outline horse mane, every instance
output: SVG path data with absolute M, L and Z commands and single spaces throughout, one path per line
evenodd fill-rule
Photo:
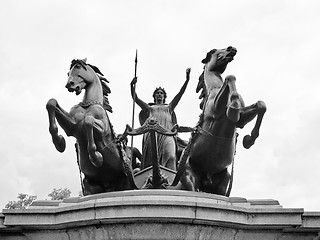
M 204 80 L 204 70 L 199 77 L 199 79 L 198 84 L 196 90 L 197 94 L 200 90 L 202 90 L 199 96 L 199 99 L 202 99 L 200 105 L 200 109 L 202 109 L 203 111 L 204 104 L 207 98 L 207 91 L 206 86 Z M 209 62 L 211 58 L 213 53 L 217 51 L 217 49 L 213 49 L 208 52 L 207 51 L 206 57 L 201 61 L 204 65 L 205 64 Z
M 100 80 L 102 86 L 103 94 L 104 98 L 103 96 L 103 105 L 104 109 L 110 112 L 113 112 L 111 105 L 109 103 L 108 96 L 111 92 L 111 90 L 109 86 L 108 87 L 107 82 L 109 82 L 106 78 L 98 74 L 97 74 Z
M 196 89 L 196 93 L 198 93 L 201 89 L 201 92 L 199 96 L 199 99 L 201 99 L 200 108 L 201 109 L 203 110 L 204 104 L 206 100 L 207 96 L 207 91 L 204 80 L 204 70 L 201 75 L 199 77 L 198 83 Z
M 217 51 L 217 49 L 214 49 L 210 50 L 208 53 L 207 51 L 206 57 L 201 61 L 204 65 L 205 64 L 209 62 L 211 58 L 213 53 Z
M 204 115 L 203 111 L 204 111 L 204 106 L 208 96 L 208 92 L 205 84 L 204 77 L 204 69 L 203 71 L 199 77 L 198 82 L 196 89 L 196 93 L 198 93 L 200 92 L 199 99 L 201 99 L 201 101 L 199 105 L 201 110 L 203 110 L 202 112 L 199 117 L 199 122 L 198 120 L 197 126 L 198 126 L 202 125 L 204 118 L 203 120 Z M 210 60 L 214 52 L 218 50 L 215 49 L 213 49 L 208 52 L 207 52 L 206 56 L 201 62 L 204 64 L 208 63 Z M 201 92 L 199 91 L 201 90 Z
M 103 106 L 106 111 L 113 112 L 111 105 L 109 103 L 108 96 L 111 92 L 111 88 L 106 84 L 110 82 L 107 80 L 99 69 L 99 68 L 93 65 L 89 64 L 88 64 L 83 60 L 79 59 L 75 59 L 71 61 L 70 71 L 75 64 L 79 64 L 86 70 L 87 70 L 86 66 L 88 65 L 89 66 L 92 68 L 99 78 L 102 86 L 103 94 Z

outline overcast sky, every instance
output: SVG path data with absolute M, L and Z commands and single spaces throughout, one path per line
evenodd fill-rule
M 46 199 L 53 188 L 69 188 L 76 197 L 81 187 L 74 146 L 75 138 L 67 138 L 67 149 L 63 154 L 56 151 L 48 131 L 48 120 L 45 104 L 51 98 L 56 98 L 65 111 L 81 101 L 82 97 L 69 92 L 64 88 L 71 59 L 88 57 L 87 62 L 97 66 L 110 81 L 111 92 L 109 99 L 114 111 L 109 115 L 116 132 L 123 133 L 126 124 L 132 123 L 132 103 L 129 86 L 134 74 L 134 56 L 138 48 L 138 72 L 137 95 L 146 102 L 152 102 L 152 91 L 159 86 L 166 88 L 169 103 L 185 81 L 185 68 L 191 67 L 191 80 L 176 110 L 179 125 L 195 127 L 200 113 L 198 95 L 194 92 L 203 67 L 201 61 L 210 49 L 233 46 L 239 49 L 234 61 L 230 63 L 224 75 L 232 74 L 237 77 L 237 87 L 247 106 L 263 99 L 268 108 L 263 121 L 259 138 L 251 149 L 245 150 L 241 144 L 242 138 L 252 130 L 253 123 L 238 131 L 240 135 L 235 162 L 235 172 L 232 196 L 250 199 L 277 199 L 285 208 L 303 208 L 308 211 L 320 211 L 319 173 L 320 169 L 320 96 L 320 60 L 320 0 L 291 1 L 277 0 L 214 1 L 210 0 L 191 1 L 185 0 L 70 1 L 2 0 L 0 11 L 0 109 L 1 113 L 0 124 L 0 208 L 4 207 L 9 200 L 16 200 L 18 193 L 37 195 L 39 199 Z M 141 140 L 135 138 L 134 145 L 141 150 Z M 187 140 L 189 135 L 180 136 Z M 65 134 L 60 127 L 60 133 Z

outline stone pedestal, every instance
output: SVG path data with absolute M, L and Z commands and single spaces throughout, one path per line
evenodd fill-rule
M 134 191 L 127 191 L 107 193 L 83 197 L 67 199 L 63 201 L 36 201 L 27 210 L 4 210 L 0 216 L 0 240 L 38 240 L 42 239 L 51 240 L 90 240 L 125 239 L 181 239 L 248 240 L 286 240 L 290 239 L 305 240 L 317 240 L 320 230 L 320 212 L 306 212 L 301 208 L 284 208 L 275 200 L 248 200 L 244 198 L 233 197 L 229 198 L 210 194 L 171 190 L 138 190 Z

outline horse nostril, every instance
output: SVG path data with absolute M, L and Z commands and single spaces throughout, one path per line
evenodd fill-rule
M 74 83 L 75 82 L 71 81 L 67 83 L 65 87 L 68 88 L 74 85 Z
M 230 51 L 234 48 L 231 46 L 230 46 L 226 49 L 229 51 Z

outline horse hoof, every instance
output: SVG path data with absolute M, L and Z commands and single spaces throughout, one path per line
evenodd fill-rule
M 62 151 L 63 153 L 66 147 L 66 142 L 63 136 L 61 135 L 56 136 L 58 137 L 52 138 L 52 139 L 55 146 L 58 151 L 62 153 Z
M 93 157 L 90 157 L 90 159 L 92 163 L 95 167 L 101 167 L 103 163 L 103 158 L 100 152 L 97 151 L 95 152 Z
M 250 135 L 246 135 L 243 139 L 243 144 L 244 148 L 249 149 L 254 143 L 254 141 L 253 141 L 251 136 Z
M 229 106 L 227 109 L 227 110 L 226 114 L 229 120 L 233 122 L 238 122 L 240 118 L 240 109 L 238 108 L 234 108 Z

